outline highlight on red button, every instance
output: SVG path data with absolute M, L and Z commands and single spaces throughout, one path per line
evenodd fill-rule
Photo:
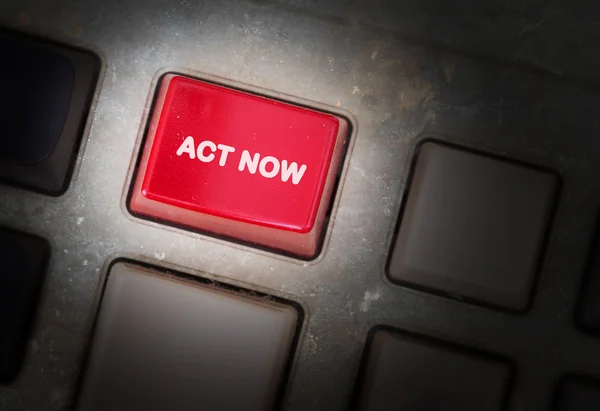
M 129 203 L 132 213 L 199 231 L 211 233 L 278 250 L 304 258 L 313 258 L 318 252 L 349 126 L 345 118 L 179 75 L 169 74 L 162 79 L 151 118 Z

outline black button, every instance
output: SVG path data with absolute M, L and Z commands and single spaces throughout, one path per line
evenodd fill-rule
M 68 185 L 69 176 L 86 121 L 100 66 L 99 59 L 91 53 L 23 37 L 0 33 L 0 53 L 3 63 L 0 70 L 4 85 L 0 94 L 0 178 L 8 182 L 51 194 L 61 194 Z
M 597 383 L 578 376 L 571 376 L 563 378 L 558 388 L 556 401 L 554 411 L 596 411 L 600 410 L 600 385 Z
M 0 112 L 7 121 L 0 122 L 0 134 L 5 137 L 0 142 L 0 160 L 7 162 L 34 163 L 44 160 L 52 153 L 59 139 L 68 112 L 75 76 L 73 64 L 65 57 L 34 44 L 18 42 L 12 39 L 0 38 L 0 52 L 4 61 L 9 63 L 0 66 L 0 75 L 6 80 L 0 101 Z
M 50 249 L 48 243 L 43 239 L 26 234 L 0 229 L 0 263 L 2 267 L 0 274 L 0 382 L 5 383 L 15 378 L 19 370 L 34 315 L 39 293 L 45 273 Z
M 536 168 L 434 142 L 426 142 L 420 146 L 414 167 L 399 229 L 388 268 L 388 276 L 394 281 L 515 311 L 523 310 L 528 306 L 533 282 L 537 271 L 558 185 L 558 178 L 552 173 Z
M 596 225 L 596 230 L 588 258 L 586 273 L 586 279 L 584 283 L 578 314 L 578 321 L 581 326 L 592 333 L 600 333 L 600 217 Z
M 464 349 L 433 341 L 407 333 L 383 329 L 377 329 L 370 334 L 360 374 L 355 406 L 355 410 L 384 411 L 409 410 L 414 411 L 497 411 L 505 409 L 508 389 L 512 375 L 512 367 L 507 363 L 492 356 L 470 353 Z

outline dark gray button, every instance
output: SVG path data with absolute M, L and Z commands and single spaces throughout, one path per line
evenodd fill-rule
M 554 410 L 557 411 L 596 411 L 600 410 L 600 385 L 591 381 L 578 377 L 568 377 L 562 380 L 557 393 L 557 398 Z
M 0 53 L 3 63 L 0 67 L 0 73 L 4 83 L 0 97 L 0 179 L 8 182 L 51 194 L 59 194 L 65 190 L 87 117 L 100 67 L 99 59 L 91 53 L 40 41 L 21 36 L 0 33 Z
M 419 150 L 389 266 L 389 276 L 391 280 L 433 290 L 450 295 L 456 295 L 512 310 L 521 310 L 527 307 L 558 185 L 558 179 L 554 174 L 534 168 L 432 142 L 425 142 Z
M 468 354 L 451 346 L 439 345 L 412 335 L 380 329 L 371 334 L 361 371 L 356 410 L 381 411 L 496 411 L 503 410 L 512 371 L 510 365 L 497 360 L 476 355 Z
M 17 375 L 21 364 L 32 321 L 34 316 L 39 294 L 45 274 L 47 261 L 49 257 L 49 245 L 45 240 L 26 234 L 0 229 L 0 261 L 1 265 L 0 274 L 0 382 L 4 383 L 12 381 Z
M 596 225 L 596 231 L 589 254 L 586 273 L 586 279 L 583 286 L 581 300 L 579 308 L 578 317 L 579 324 L 592 333 L 600 333 L 600 217 Z
M 11 120 L 0 122 L 0 133 L 3 137 L 0 141 L 0 161 L 22 163 L 33 163 L 41 161 L 50 155 L 58 142 L 68 111 L 75 78 L 74 67 L 68 58 L 31 43 L 25 43 L 7 38 L 0 38 L 0 54 L 7 63 L 0 65 L 0 74 L 5 81 L 0 100 L 0 112 L 3 117 Z
M 127 263 L 116 263 L 111 270 L 102 300 L 87 368 L 83 381 L 78 409 L 88 411 L 122 411 L 141 410 L 149 411 L 188 410 L 271 410 L 283 377 L 286 364 L 291 351 L 298 319 L 298 312 L 293 307 L 262 299 L 254 299 L 219 290 L 213 286 L 192 284 L 170 277 L 163 277 L 141 267 Z

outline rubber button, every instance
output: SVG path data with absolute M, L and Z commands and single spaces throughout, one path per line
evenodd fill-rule
M 512 366 L 492 356 L 471 353 L 465 350 L 443 343 L 439 343 L 410 334 L 382 329 L 376 329 L 370 335 L 362 365 L 356 401 L 356 409 L 374 411 L 420 410 L 503 411 L 512 372 Z
M 5 82 L 0 100 L 0 112 L 3 117 L 11 120 L 0 123 L 0 135 L 9 137 L 0 140 L 0 161 L 24 163 L 32 163 L 41 161 L 50 155 L 58 142 L 68 111 L 74 83 L 75 71 L 71 61 L 65 57 L 30 43 L 24 43 L 9 39 L 0 39 L 0 54 L 7 63 L 0 66 L 0 73 L 4 79 L 11 79 Z
M 579 324 L 587 331 L 600 336 L 600 214 L 595 227 L 595 232 L 591 247 L 589 251 L 588 260 L 586 270 L 586 277 L 583 283 L 580 299 L 577 320 Z
M 348 128 L 347 122 L 342 118 L 178 75 L 166 75 L 162 81 L 131 198 L 130 208 L 133 213 L 261 245 L 308 258 L 315 256 L 322 233 Z
M 0 260 L 2 264 L 0 271 L 0 383 L 10 382 L 18 375 L 36 308 L 39 294 L 45 274 L 50 251 L 49 244 L 43 239 L 23 233 L 0 229 Z
M 60 195 L 67 189 L 73 165 L 84 128 L 100 68 L 100 61 L 96 56 L 88 52 L 19 35 L 0 32 L 0 53 L 3 63 L 0 67 L 0 74 L 4 80 L 0 102 L 0 179 L 8 183 L 52 195 Z
M 427 141 L 420 146 L 416 158 L 399 228 L 389 264 L 388 275 L 392 281 L 517 312 L 525 310 L 529 306 L 534 280 L 538 269 L 559 183 L 556 175 L 545 170 L 431 141 Z
M 299 314 L 293 306 L 258 296 L 250 297 L 247 292 L 225 291 L 211 283 L 206 285 L 179 279 L 173 275 L 163 276 L 156 271 L 121 261 L 111 268 L 101 304 L 77 409 L 88 411 L 124 411 L 139 410 L 154 411 L 185 410 L 224 411 L 235 410 L 262 411 L 272 410 L 278 394 L 285 385 L 285 372 L 292 350 Z
M 600 384 L 596 381 L 579 376 L 570 376 L 562 378 L 557 392 L 555 405 L 552 411 L 595 411 L 600 409 Z

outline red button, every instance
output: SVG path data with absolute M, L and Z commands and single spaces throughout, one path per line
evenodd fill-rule
M 163 79 L 151 122 L 129 207 L 134 213 L 274 248 L 305 257 L 313 257 L 317 251 L 348 127 L 346 120 L 331 115 L 176 75 L 168 75 Z

